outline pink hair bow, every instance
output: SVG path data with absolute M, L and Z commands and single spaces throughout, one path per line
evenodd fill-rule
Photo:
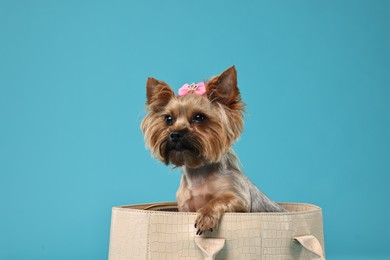
M 200 82 L 196 84 L 195 83 L 189 84 L 185 84 L 178 90 L 179 96 L 183 96 L 188 94 L 191 93 L 195 93 L 198 95 L 202 95 L 206 93 L 206 87 L 204 82 Z

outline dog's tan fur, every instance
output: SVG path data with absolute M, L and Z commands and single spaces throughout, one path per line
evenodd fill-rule
M 198 234 L 216 228 L 221 217 L 224 212 L 279 211 L 286 211 L 281 207 L 270 200 L 252 184 L 240 170 L 238 160 L 231 148 L 233 144 L 239 137 L 243 129 L 243 117 L 244 107 L 237 84 L 237 76 L 235 67 L 231 67 L 220 75 L 212 78 L 206 84 L 206 94 L 201 96 L 193 93 L 182 96 L 176 96 L 170 87 L 164 82 L 151 78 L 147 79 L 147 107 L 148 113 L 142 122 L 141 126 L 147 146 L 151 149 L 152 155 L 166 164 L 172 164 L 183 169 L 182 180 L 176 196 L 180 211 L 199 212 L 195 224 Z M 178 139 L 173 140 L 172 133 L 179 133 Z

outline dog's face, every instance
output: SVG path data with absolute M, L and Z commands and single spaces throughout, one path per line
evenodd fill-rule
M 141 126 L 147 146 L 149 146 L 153 155 L 166 164 L 172 164 L 176 166 L 186 166 L 192 168 L 196 168 L 206 164 L 220 161 L 241 133 L 243 126 L 243 104 L 240 99 L 235 68 L 231 67 L 220 75 L 209 80 L 206 84 L 206 94 L 199 95 L 192 91 L 182 96 L 176 96 L 170 87 L 164 82 L 151 78 L 147 79 L 147 108 L 149 112 L 143 120 Z

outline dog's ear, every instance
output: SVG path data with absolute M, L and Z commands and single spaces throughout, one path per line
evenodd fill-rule
M 169 102 L 174 95 L 175 95 L 173 91 L 169 86 L 169 85 L 162 81 L 157 80 L 153 78 L 148 78 L 146 84 L 146 89 L 147 99 L 146 104 L 149 110 L 157 111 L 161 111 Z
M 211 79 L 207 84 L 207 96 L 212 102 L 216 101 L 221 103 L 229 107 L 236 103 L 240 101 L 241 97 L 240 98 L 240 93 L 237 84 L 237 74 L 236 70 L 234 66 L 232 66 L 225 71 L 221 74 Z

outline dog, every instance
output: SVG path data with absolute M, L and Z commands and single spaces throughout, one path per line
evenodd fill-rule
M 152 155 L 167 165 L 171 165 L 182 168 L 182 178 L 176 196 L 179 211 L 198 213 L 195 223 L 196 234 L 200 236 L 203 232 L 215 230 L 218 226 L 219 221 L 225 212 L 285 212 L 284 208 L 271 200 L 254 185 L 240 170 L 240 163 L 232 148 L 233 143 L 239 138 L 243 130 L 243 119 L 244 107 L 237 84 L 237 75 L 236 68 L 232 66 L 222 73 L 205 82 L 186 84 L 178 90 L 180 95 L 176 95 L 169 85 L 163 81 L 152 78 L 147 78 L 146 89 L 146 107 L 147 113 L 141 124 L 146 146 L 150 148 Z

